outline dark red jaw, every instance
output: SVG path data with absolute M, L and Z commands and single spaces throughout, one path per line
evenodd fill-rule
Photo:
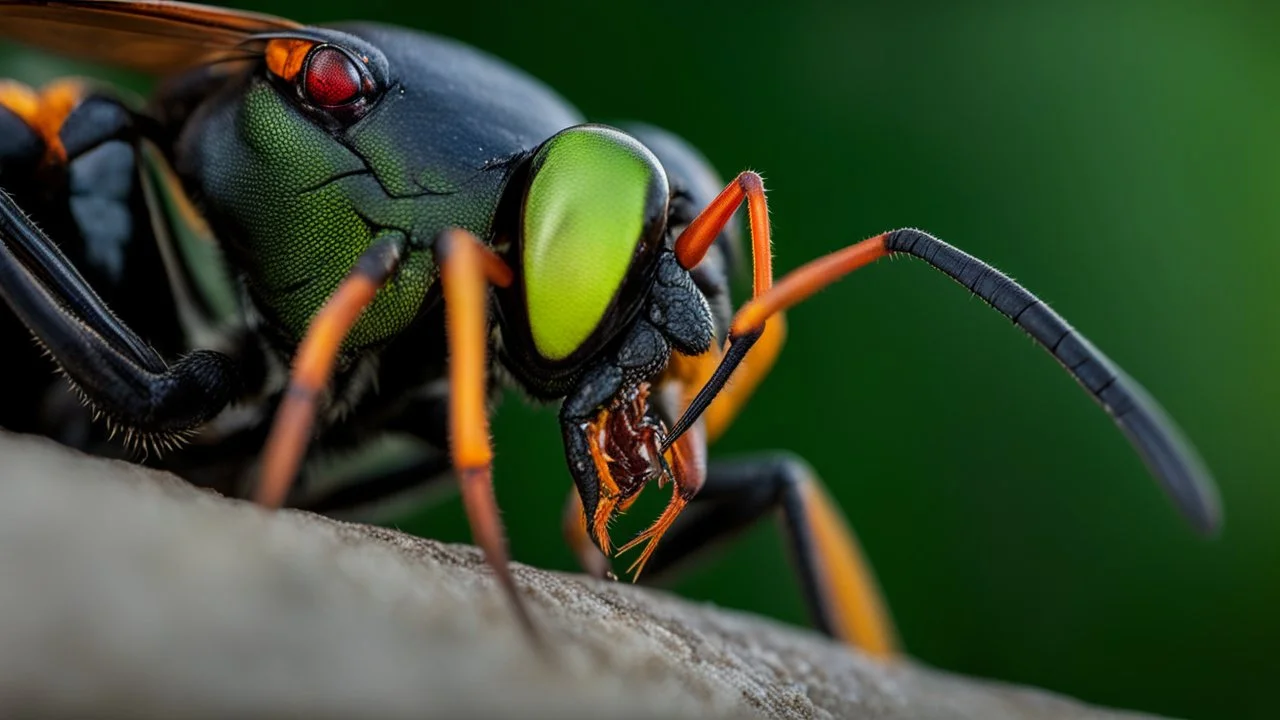
M 664 535 L 700 488 L 705 475 L 699 448 L 706 446 L 700 423 L 664 453 L 662 447 L 667 430 L 660 419 L 650 412 L 648 382 L 623 391 L 587 425 L 588 442 L 599 481 L 599 498 L 592 518 L 586 518 L 588 533 L 607 558 L 613 555 L 607 529 L 610 519 L 630 506 L 647 483 L 656 480 L 661 488 L 670 479 L 673 483 L 673 494 L 666 508 L 649 528 L 618 549 L 619 554 L 644 544 L 644 548 L 629 570 L 636 578 Z
M 649 481 L 657 479 L 661 482 L 670 472 L 660 448 L 665 429 L 660 420 L 650 414 L 648 400 L 650 388 L 649 383 L 642 383 L 635 387 L 625 390 L 616 397 L 595 429 L 596 435 L 595 442 L 603 455 L 610 475 L 617 488 L 621 510 L 634 499 Z
M 613 554 L 607 527 L 615 515 L 624 511 L 632 504 L 646 484 L 656 479 L 663 484 L 672 472 L 660 448 L 665 432 L 662 422 L 650 413 L 649 397 L 650 383 L 642 383 L 622 390 L 586 427 L 586 434 L 599 482 L 599 499 L 590 518 L 586 518 L 589 534 L 606 556 Z

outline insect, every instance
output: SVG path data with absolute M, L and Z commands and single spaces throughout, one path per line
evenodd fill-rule
M 771 367 L 784 338 L 784 312 L 843 276 L 892 254 L 915 256 L 967 287 L 1044 347 L 1112 417 L 1193 526 L 1208 533 L 1220 522 L 1216 489 L 1196 453 L 1143 389 L 1034 295 L 985 263 L 922 231 L 905 229 L 874 235 L 774 279 L 767 203 L 760 175 L 746 171 L 724 184 L 697 151 L 667 131 L 643 125 L 613 127 L 588 123 L 573 106 L 533 78 L 471 47 L 420 32 L 362 22 L 318 28 L 260 14 L 176 3 L 111 1 L 2 2 L 0 35 L 60 53 L 153 74 L 161 81 L 148 101 L 87 81 L 60 81 L 38 90 L 11 81 L 0 86 L 0 320 L 0 334 L 33 379 L 54 363 L 66 380 L 26 381 L 8 397 L 0 423 L 104 454 L 122 454 L 124 443 L 194 483 L 280 505 L 330 512 L 452 477 L 459 485 L 474 536 L 525 629 L 537 635 L 508 569 L 506 545 L 493 493 L 488 418 L 492 398 L 505 385 L 558 405 L 564 448 L 573 482 L 564 531 L 585 569 L 604 576 L 615 554 L 638 550 L 630 572 L 662 573 L 707 544 L 780 509 L 813 621 L 822 631 L 881 655 L 896 653 L 896 632 L 852 533 L 811 468 L 787 456 L 752 462 L 708 462 L 707 451 Z M 360 450 L 383 434 L 409 435 L 430 451 L 356 482 L 318 483 L 319 451 Z M 608 526 L 650 484 L 672 487 L 667 506 L 648 529 L 616 548 Z M 728 278 L 742 264 L 734 216 L 746 206 L 753 296 L 734 308 Z

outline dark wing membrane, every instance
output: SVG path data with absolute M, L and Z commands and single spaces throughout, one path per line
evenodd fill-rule
M 55 2 L 32 0 L 0 0 L 0 37 L 33 46 L 65 56 L 109 64 L 155 75 L 164 75 L 206 63 L 245 58 L 257 53 L 243 44 L 255 35 L 296 31 L 302 26 L 292 21 L 264 14 L 178 2 L 115 0 L 90 0 Z

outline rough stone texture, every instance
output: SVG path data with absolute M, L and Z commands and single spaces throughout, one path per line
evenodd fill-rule
M 516 578 L 556 651 L 554 662 L 537 656 L 519 633 L 476 550 L 294 512 L 275 514 L 194 489 L 174 478 L 123 463 L 93 459 L 63 450 L 50 442 L 0 433 L 0 716 L 278 717 L 553 718 L 653 717 L 906 718 L 1133 718 L 1042 692 L 956 677 L 912 664 L 882 665 L 818 636 L 753 617 L 686 602 L 655 591 L 515 566 Z

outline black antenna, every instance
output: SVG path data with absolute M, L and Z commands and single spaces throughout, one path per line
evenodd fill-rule
M 1112 417 L 1184 516 L 1203 534 L 1214 533 L 1221 522 L 1220 502 L 1214 481 L 1198 455 L 1157 402 L 1139 385 L 1039 298 L 1002 273 L 978 259 L 930 235 L 915 229 L 900 229 L 882 236 L 886 252 L 915 256 L 957 281 L 1013 322 L 1050 353 Z M 663 446 L 664 451 L 704 412 L 758 336 L 758 331 L 733 339 L 719 367 L 666 437 Z

